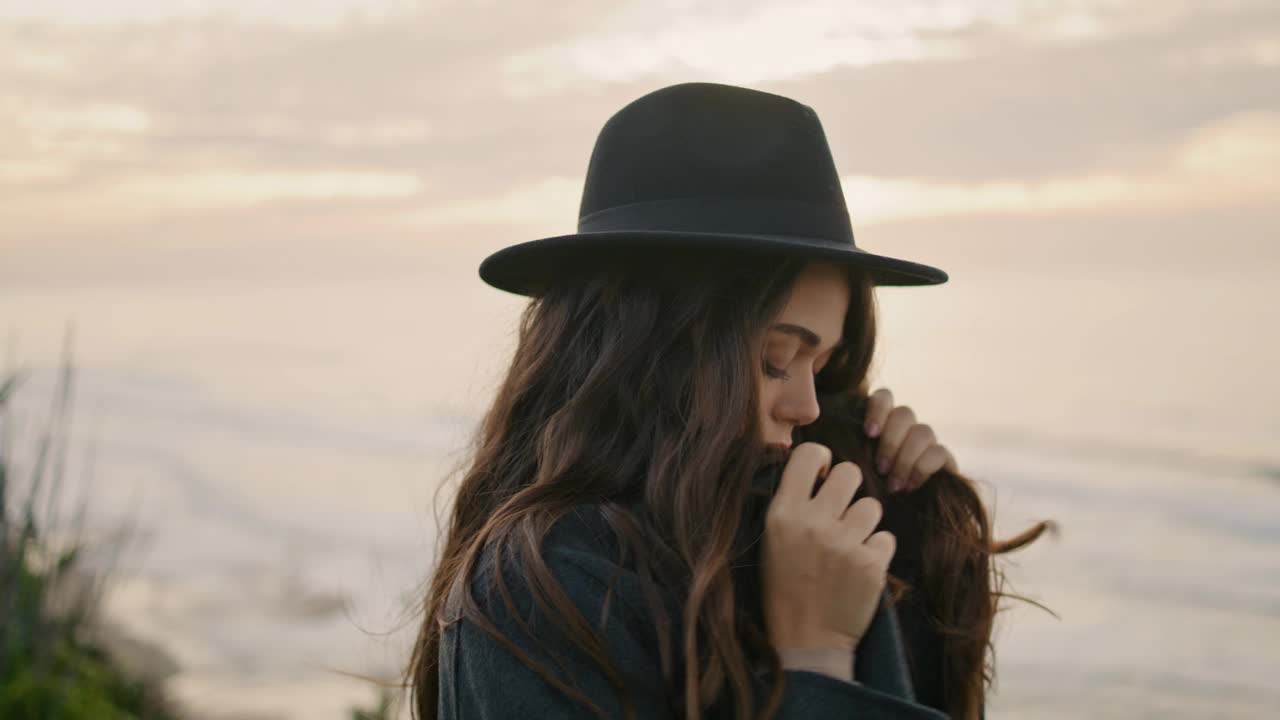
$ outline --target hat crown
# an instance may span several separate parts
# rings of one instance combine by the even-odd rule
[[[783,96],[731,85],[691,82],[664,87],[633,100],[609,118],[597,136],[588,165],[576,232],[519,243],[495,251],[480,264],[480,276],[488,284],[514,293],[535,296],[556,285],[575,282],[596,270],[600,261],[655,255],[667,262],[679,262],[683,251],[712,251],[730,261],[740,253],[760,253],[862,267],[875,285],[919,285],[946,282],[947,274],[936,267],[866,251],[856,246],[840,181],[821,123],[811,107]]]
[[[609,219],[625,215],[633,228],[646,203],[654,210],[650,217],[663,216],[663,230],[729,231],[753,228],[757,232],[783,231],[816,236],[852,244],[852,234],[840,182],[824,132],[814,109],[790,98],[737,86],[697,82],[668,86],[637,98],[614,114],[600,131],[591,155],[579,212],[579,231],[618,229]],[[771,228],[779,219],[815,212],[823,221],[814,227],[788,225]],[[739,227],[729,227],[709,219],[715,215]],[[736,222],[729,215],[740,215],[751,208],[759,208]],[[680,225],[681,215],[698,226]],[[631,206],[630,212],[609,212]]]

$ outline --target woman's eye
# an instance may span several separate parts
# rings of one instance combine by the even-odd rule
[[[783,370],[765,362],[764,367],[765,373],[771,377],[786,380],[791,376]]]

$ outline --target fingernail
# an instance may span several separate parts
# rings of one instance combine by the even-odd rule
[[[888,458],[879,460],[878,469],[882,475],[888,472],[891,464]]]
[[[889,490],[892,494],[898,492],[902,489],[902,482],[897,479],[891,477],[888,482]]]
[[[868,425],[867,430],[867,434],[871,437],[877,437],[879,433],[880,429],[878,423],[873,422]]]

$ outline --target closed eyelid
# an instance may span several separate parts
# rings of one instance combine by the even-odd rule
[[[803,346],[797,348],[788,343],[775,345],[771,343],[766,352],[766,356],[770,358],[778,365],[789,365],[798,358],[808,357],[814,360],[815,373],[819,371],[829,363],[834,354],[840,350],[840,346],[831,348],[821,354],[816,354],[812,348]]]
[[[780,323],[771,328],[774,334],[769,343],[783,343],[799,345],[799,352],[814,353],[821,338],[806,328],[788,323]],[[847,342],[842,338],[823,353],[828,356],[840,350]]]

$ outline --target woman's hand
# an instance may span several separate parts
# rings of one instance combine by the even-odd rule
[[[860,468],[850,461],[832,465],[831,449],[812,441],[798,445],[791,454],[766,514],[762,556],[762,598],[770,640],[776,649],[824,648],[846,652],[854,651],[871,621],[886,581],[887,568],[896,549],[896,538],[888,530],[874,531],[882,517],[882,504],[870,495],[852,502],[862,479]],[[810,496],[819,476],[826,476],[816,495]]]
[[[944,468],[954,473],[958,472],[955,459],[948,449],[938,443],[929,425],[917,423],[913,411],[906,405],[894,407],[892,392],[885,387],[873,392],[868,399],[864,428],[870,438],[880,437],[877,455],[878,469],[881,475],[887,475],[890,492],[909,491],[917,488],[936,472]]]

